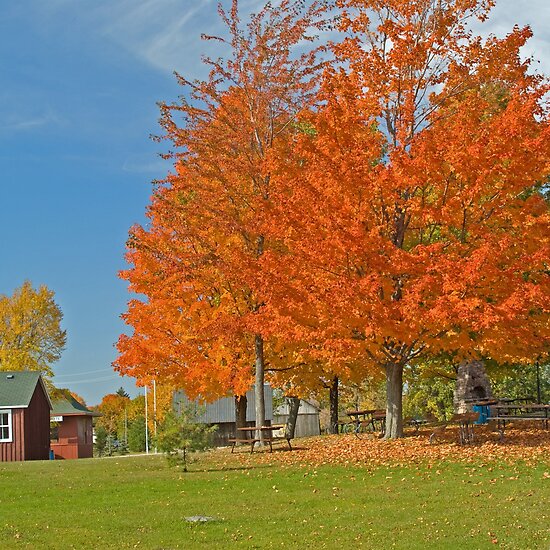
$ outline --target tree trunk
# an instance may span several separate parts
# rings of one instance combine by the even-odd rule
[[[246,395],[240,395],[242,396],[235,395],[235,409],[236,429],[241,428],[246,426],[246,417],[247,403],[247,399]]]
[[[329,433],[334,434],[338,433],[339,404],[339,380],[337,376],[335,376],[332,381],[329,391],[330,408],[330,412]]]
[[[298,413],[301,400],[297,397],[289,397],[287,399],[289,407],[289,415],[286,426],[285,431],[285,436],[290,439],[294,439],[297,420]]]
[[[260,428],[265,425],[265,413],[264,390],[265,369],[264,356],[264,343],[261,335],[257,334],[255,337],[255,424],[256,428]],[[261,440],[263,440],[263,435],[262,431],[258,429],[257,437]]]
[[[399,438],[403,436],[402,400],[403,382],[403,369],[402,365],[390,364],[385,367],[386,377],[386,387],[387,399],[386,414],[385,439]]]

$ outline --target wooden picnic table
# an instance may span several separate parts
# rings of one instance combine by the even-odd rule
[[[519,403],[514,404],[512,403],[499,403],[491,407],[496,410],[496,416],[508,416],[513,411],[519,411],[520,413],[529,414],[543,418],[549,418],[550,414],[550,404],[526,403],[521,404]]]
[[[458,424],[459,428],[459,442],[462,444],[470,444],[474,442],[474,423],[479,419],[479,413],[469,413],[455,414],[451,420]]]
[[[273,432],[281,429],[285,429],[285,424],[275,424],[277,425],[262,426],[259,430],[256,426],[242,427],[237,429],[237,437],[228,440],[232,445],[232,454],[237,443],[245,443],[251,445],[251,453],[253,452],[255,444],[261,441],[269,444],[270,448],[270,452],[272,452],[272,442],[285,439],[289,445],[289,449],[292,450],[291,439],[285,435],[283,436],[274,436]],[[249,432],[250,437],[238,437],[242,434],[243,436]],[[260,430],[262,434],[262,437],[258,437],[258,433]]]
[[[527,422],[540,421],[547,430],[550,424],[550,404],[526,403],[501,403],[491,406],[491,415],[486,420],[496,422],[498,431],[502,440],[504,436],[504,432],[507,422]]]
[[[459,443],[462,445],[470,444],[474,442],[474,424],[478,417],[478,413],[462,413],[460,414],[454,414],[450,420],[439,422],[433,425],[433,431],[429,438],[429,442],[433,443],[434,439],[443,433],[447,427],[454,425],[459,427]]]
[[[523,421],[536,420],[541,420],[548,429],[548,422],[550,419],[550,405],[546,404],[537,404],[533,403],[527,404],[515,404],[507,403],[505,404],[498,404],[491,407],[491,416],[487,419],[499,421],[505,424],[506,421],[515,420]]]
[[[492,406],[497,405],[502,402],[497,399],[483,399],[481,400],[475,401],[471,404],[474,406]]]
[[[371,427],[373,432],[378,431],[383,432],[385,428],[386,411],[382,409],[365,409],[363,410],[347,411],[347,414],[356,427],[355,434],[358,438],[362,427]],[[376,429],[378,424],[378,430]]]
[[[375,410],[376,409],[365,409],[363,410],[351,410],[346,412],[347,415],[355,419],[359,419],[366,420],[368,416],[372,414]]]
[[[405,424],[409,426],[414,428],[414,433],[416,434],[420,431],[420,427],[433,423],[433,422],[428,419],[424,418],[419,418],[409,417],[404,419]]]

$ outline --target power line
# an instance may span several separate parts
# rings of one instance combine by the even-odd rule
[[[120,377],[117,375],[112,375],[114,376],[103,377],[92,379],[81,380],[67,381],[62,380],[61,383],[66,384],[75,385],[87,383],[99,382],[111,380],[115,379]],[[55,378],[54,381],[55,383]]]
[[[103,372],[108,373],[115,373],[113,372],[115,371],[103,368],[102,369],[90,370],[83,372],[79,373],[65,374],[55,375],[54,373],[55,378],[61,378],[85,376],[91,374]]]

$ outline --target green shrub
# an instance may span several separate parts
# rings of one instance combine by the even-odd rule
[[[101,426],[95,429],[95,439],[94,446],[97,453],[101,458],[105,452],[107,443],[108,433],[104,427]]]
[[[187,466],[190,459],[189,453],[204,450],[212,446],[212,433],[216,430],[216,426],[212,426],[196,422],[197,412],[193,407],[188,407],[182,406],[180,413],[169,412],[166,416],[163,422],[159,427],[156,443],[159,450],[166,455],[169,464],[183,466],[183,470],[187,472]]]
[[[131,452],[144,452],[146,449],[146,424],[144,416],[138,416],[130,425],[128,431],[128,447]]]

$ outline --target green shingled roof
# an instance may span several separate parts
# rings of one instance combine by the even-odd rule
[[[28,407],[39,380],[41,384],[40,373],[31,371],[0,371],[0,408],[8,408],[13,407],[15,408]]]
[[[101,416],[100,414],[92,411],[78,401],[66,390],[60,390],[64,395],[56,395],[52,396],[52,410],[51,414],[54,416],[71,415]]]

